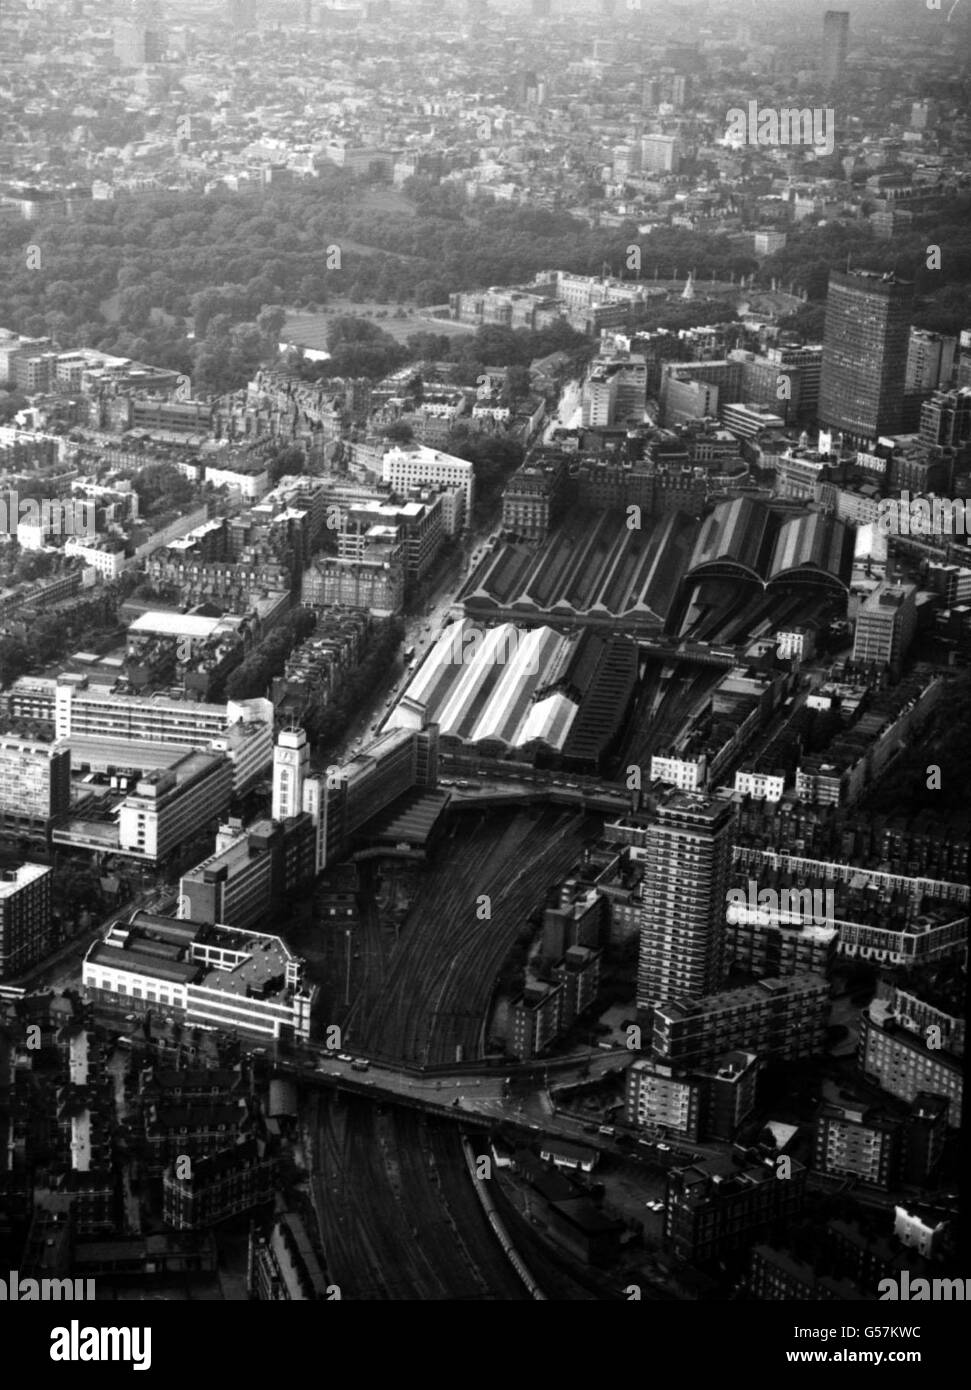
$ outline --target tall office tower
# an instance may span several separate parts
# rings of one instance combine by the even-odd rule
[[[51,887],[54,872],[49,866],[26,863],[15,869],[0,870],[0,980],[13,978],[31,967],[51,949],[52,939]]]
[[[523,105],[536,105],[540,84],[536,74],[531,70],[525,70],[515,75],[510,86],[510,99],[514,104]]]
[[[0,735],[0,833],[46,833],[52,820],[67,813],[70,807],[70,750],[62,744],[56,744],[9,735]]]
[[[910,334],[905,384],[905,391],[927,394],[938,389],[947,389],[953,376],[957,342],[957,338],[923,330],[912,328]]]
[[[131,20],[119,20],[115,22],[113,39],[114,53],[123,68],[136,68],[161,62],[165,47],[165,37],[158,23],[149,25],[137,17]]]
[[[310,752],[306,732],[300,728],[281,731],[277,739],[273,758],[272,819],[279,821],[298,815],[303,811],[303,787],[309,772]]]
[[[856,441],[869,442],[882,435],[900,432],[913,300],[913,283],[896,280],[895,275],[864,271],[831,272],[827,295],[818,419],[824,428],[839,431]]]
[[[822,71],[823,82],[827,85],[837,85],[844,78],[849,32],[849,11],[826,11],[823,22]]]
[[[645,868],[642,889],[642,910],[637,995],[638,1009],[646,1009],[671,998],[700,998],[717,990],[721,984],[732,825],[735,817],[731,803],[688,792],[675,792],[658,805],[656,816],[647,833]]]
[[[678,137],[654,133],[650,133],[641,137],[641,156],[644,169],[649,172],[678,172],[680,159],[680,142]]]
[[[116,20],[114,26],[114,52],[121,65],[128,68],[140,67],[160,62],[166,47],[165,24],[162,4],[155,0],[133,0],[125,17]]]
[[[917,585],[884,580],[867,597],[858,610],[854,635],[853,662],[863,664],[874,663],[887,666],[894,672],[899,672],[917,627],[916,605]]]

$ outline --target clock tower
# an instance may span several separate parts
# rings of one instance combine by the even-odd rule
[[[280,731],[274,751],[273,768],[272,814],[274,820],[284,820],[300,814],[303,809],[303,786],[309,771],[310,753],[306,732],[301,728]]]

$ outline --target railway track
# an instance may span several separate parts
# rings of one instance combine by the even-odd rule
[[[401,947],[393,954],[382,988],[370,1006],[370,1015],[358,1018],[357,1036],[377,1053],[417,1064],[454,1061],[460,1045],[467,1059],[481,1054],[481,1040],[497,973],[547,885],[556,882],[575,862],[584,839],[584,815],[576,811],[519,812],[504,828],[484,822],[462,825],[458,863],[449,855],[434,866],[423,881],[403,929]],[[489,898],[490,917],[476,916],[483,895]]]
[[[314,1201],[328,1268],[344,1299],[371,1301],[516,1300],[524,1296],[521,1285],[502,1254],[472,1192],[456,1134],[427,1130],[424,1118],[407,1110],[379,1110],[364,1100],[337,1101],[329,1099],[318,1104],[315,1127]]]

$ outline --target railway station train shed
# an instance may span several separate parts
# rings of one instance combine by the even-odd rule
[[[847,593],[852,570],[854,547],[853,527],[816,511],[789,517],[773,510],[769,505],[750,497],[740,497],[718,505],[702,523],[685,573],[684,584],[694,584],[711,578],[769,589],[813,587],[838,593]]]

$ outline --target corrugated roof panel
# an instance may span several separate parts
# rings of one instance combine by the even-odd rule
[[[558,750],[562,749],[577,713],[578,706],[564,694],[556,693],[533,705],[521,730],[518,744],[524,745],[534,741],[541,741]]]

